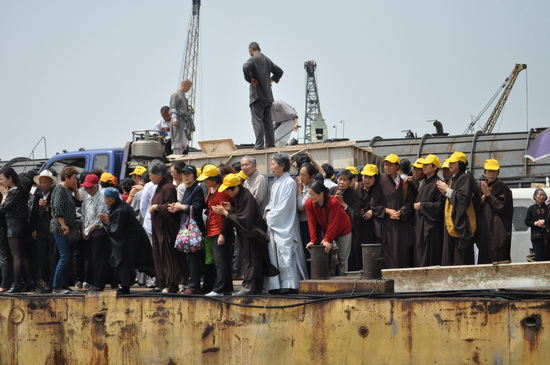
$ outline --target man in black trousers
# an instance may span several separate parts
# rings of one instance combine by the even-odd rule
[[[249,46],[249,53],[251,57],[243,66],[244,77],[246,81],[250,83],[250,105],[252,117],[252,122],[256,139],[254,149],[258,150],[275,146],[273,123],[271,116],[271,107],[274,100],[271,88],[272,81],[278,83],[283,74],[283,70],[275,64],[267,57],[263,54],[257,42],[251,42]]]

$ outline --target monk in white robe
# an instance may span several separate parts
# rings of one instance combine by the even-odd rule
[[[307,273],[305,256],[302,246],[296,204],[296,182],[289,176],[290,162],[288,156],[278,152],[273,157],[271,163],[271,170],[277,178],[271,189],[270,200],[266,208],[266,220],[268,227],[268,234],[270,238],[269,247],[269,255],[271,263],[279,270],[280,275],[272,277],[265,277],[264,288],[271,291],[279,290],[280,295],[296,292],[299,286],[299,281],[307,279]]]

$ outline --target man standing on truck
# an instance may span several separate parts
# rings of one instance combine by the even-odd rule
[[[275,64],[261,52],[260,45],[256,42],[249,43],[249,52],[250,58],[243,66],[244,77],[246,81],[250,83],[250,97],[249,101],[252,117],[252,123],[256,139],[254,149],[259,150],[271,147],[275,147],[275,141],[273,125],[273,121],[271,113],[272,104],[274,100],[272,93],[271,86],[272,82],[278,83],[283,74],[283,70]]]
[[[172,119],[172,126],[170,130],[170,135],[172,143],[172,153],[179,155],[188,153],[188,143],[191,138],[195,128],[192,116],[185,93],[189,91],[192,86],[192,81],[186,78],[181,81],[179,88],[170,98],[170,111]]]

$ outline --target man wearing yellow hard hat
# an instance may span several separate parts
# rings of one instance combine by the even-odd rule
[[[403,268],[412,266],[412,251],[414,243],[414,237],[413,226],[409,223],[413,218],[414,212],[413,208],[414,196],[413,187],[405,180],[398,173],[400,166],[400,157],[394,154],[388,154],[384,160],[384,168],[386,173],[380,177],[379,186],[373,193],[374,214],[381,225],[381,232],[383,232],[382,243],[383,253],[386,260],[386,264],[388,268]]]
[[[489,159],[485,161],[484,168],[487,180],[480,183],[481,192],[483,193],[481,200],[481,207],[479,210],[477,240],[476,242],[479,249],[478,263],[484,264],[511,260],[510,254],[513,212],[513,199],[511,190],[498,178],[500,167],[499,162],[495,159]]]
[[[425,177],[425,175],[423,171],[423,158],[419,158],[411,165],[412,169],[412,179],[409,178],[411,182],[415,187],[415,188],[417,192],[422,185],[424,181]]]
[[[447,160],[452,177],[448,184],[442,181],[437,181],[437,186],[440,191],[445,197],[445,211],[444,216],[446,229],[444,233],[442,260],[442,265],[470,265],[474,264],[474,236],[477,227],[476,222],[476,208],[479,206],[481,193],[472,174],[466,171],[468,164],[465,154],[456,150]]]
[[[439,159],[436,155],[431,154],[421,159],[422,167],[425,178],[421,187],[418,192],[413,206],[415,210],[415,231],[416,235],[414,255],[415,265],[417,267],[433,266],[441,264],[443,234],[443,219],[444,197],[437,188],[437,183],[440,179],[437,173],[441,165]]]

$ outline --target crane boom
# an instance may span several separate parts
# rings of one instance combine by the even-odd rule
[[[521,71],[527,68],[527,64],[516,64],[511,74],[505,81],[503,85],[504,91],[483,128],[482,129],[482,133],[486,134],[491,133],[496,123],[505,104],[513,86],[518,76]]]
[[[194,121],[195,107],[197,78],[199,50],[199,20],[201,0],[192,0],[192,12],[189,25],[186,48],[183,65],[178,82],[178,87],[180,81],[185,78],[190,79],[193,84],[193,86],[187,94],[188,103],[191,116]]]
[[[522,70],[527,68],[527,64],[516,64],[510,75],[507,78],[489,102],[476,117],[472,120],[463,134],[474,133],[475,126],[481,117],[493,102],[501,91],[504,90],[499,100],[486,123],[482,129],[482,133],[491,133],[496,123],[505,104],[518,75]]]

